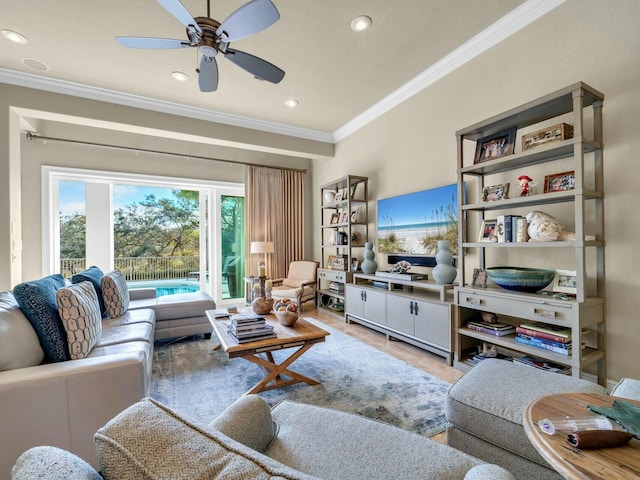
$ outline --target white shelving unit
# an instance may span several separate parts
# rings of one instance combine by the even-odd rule
[[[344,311],[345,299],[345,285],[352,281],[353,272],[357,271],[354,267],[354,261],[364,249],[364,244],[368,239],[368,177],[348,175],[320,187],[321,213],[321,244],[322,254],[321,267],[318,272],[317,291],[317,303],[318,307],[340,313]],[[344,257],[344,269],[333,268],[329,261],[331,256]],[[336,200],[335,195],[341,195],[342,199]]]
[[[605,386],[606,378],[604,219],[602,110],[604,95],[583,83],[578,83],[456,132],[458,145],[458,192],[460,217],[459,240],[461,254],[459,258],[459,277],[468,283],[455,289],[457,315],[455,365],[462,369],[470,368],[464,361],[470,348],[484,341],[516,354],[526,354],[571,366],[572,376],[581,376],[584,367],[594,364],[599,383]],[[505,265],[535,267],[549,255],[560,258],[563,263],[576,272],[576,295],[566,300],[535,294],[508,291],[498,287],[476,288],[469,284],[470,269]],[[476,242],[482,220],[512,213],[524,216],[530,210],[543,210],[561,214],[576,235],[576,241],[504,243]],[[572,328],[573,352],[568,356],[516,343],[513,335],[498,337],[474,331],[465,327],[466,321],[479,316],[482,311],[498,313],[500,321],[517,325],[523,321],[535,321]],[[519,130],[550,122],[557,123],[569,122],[573,124],[573,138],[550,142],[528,150],[481,162],[466,158],[467,144],[514,127]],[[532,195],[521,197],[512,191],[513,198],[482,202],[480,194],[485,186],[504,183],[504,178],[514,179],[532,167],[546,176],[565,171],[574,171],[575,189],[546,193],[541,181]],[[465,186],[472,186],[473,195],[464,195]]]

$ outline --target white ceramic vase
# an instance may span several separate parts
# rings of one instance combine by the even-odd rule
[[[453,264],[453,256],[450,247],[450,242],[447,240],[440,240],[438,243],[438,251],[436,255],[436,266],[432,271],[432,276],[437,284],[452,284],[457,275],[457,271]]]

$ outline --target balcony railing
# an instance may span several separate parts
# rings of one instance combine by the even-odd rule
[[[157,280],[187,278],[189,273],[195,271],[199,271],[199,256],[173,256],[171,257],[126,257],[114,259],[114,267],[119,270],[122,271],[128,281]],[[70,277],[74,274],[84,270],[86,267],[86,260],[83,258],[67,258],[60,261],[62,275],[66,278]]]

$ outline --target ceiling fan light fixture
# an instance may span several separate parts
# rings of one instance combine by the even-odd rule
[[[360,32],[368,29],[372,24],[372,19],[368,16],[362,15],[355,18],[351,21],[351,26],[352,30],[356,32]]]
[[[13,42],[21,45],[25,45],[28,43],[28,39],[19,33],[11,30],[3,29],[0,32],[3,37]]]
[[[287,107],[294,108],[298,106],[299,105],[299,101],[295,99],[291,98],[292,99],[288,99],[284,102]]]
[[[188,75],[182,72],[178,71],[175,71],[171,74],[174,80],[182,82],[186,81],[189,79]]]

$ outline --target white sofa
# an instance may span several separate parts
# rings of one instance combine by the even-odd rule
[[[118,318],[106,318],[101,321],[102,333],[95,346],[85,358],[62,361],[44,357],[46,350],[31,323],[20,308],[12,292],[0,292],[0,480],[9,478],[11,466],[22,452],[37,445],[51,445],[68,450],[97,466],[92,439],[97,429],[118,413],[150,394],[154,339],[211,332],[201,321],[207,309],[215,308],[215,302],[207,295],[201,293],[156,298],[155,291],[145,293],[147,298],[130,300],[130,308]],[[162,318],[160,332],[155,331],[159,327],[158,317]]]

